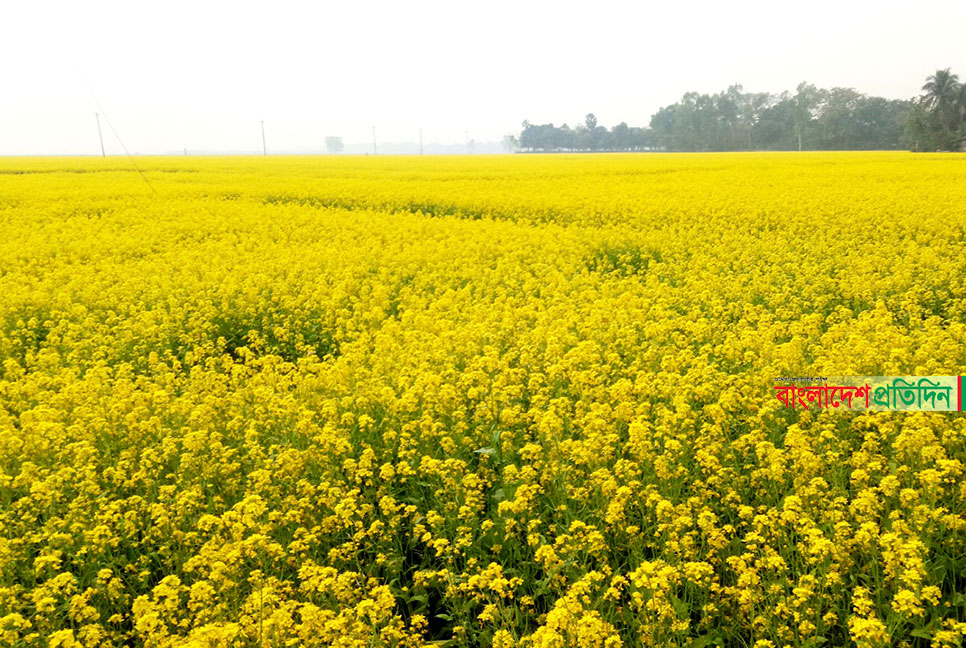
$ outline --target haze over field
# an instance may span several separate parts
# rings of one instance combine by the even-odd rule
[[[182,151],[260,152],[259,121],[265,120],[269,152],[323,151],[325,135],[340,135],[350,145],[371,142],[373,125],[380,143],[417,142],[422,127],[426,143],[498,142],[504,134],[519,132],[521,120],[575,124],[593,110],[602,124],[646,124],[650,115],[688,91],[717,92],[736,82],[754,91],[793,90],[803,79],[822,87],[845,86],[892,99],[916,96],[927,74],[962,62],[961,27],[966,21],[966,3],[947,1],[922,2],[913,9],[902,3],[838,3],[825,0],[781,9],[764,2],[656,7],[621,3],[493,2],[483,12],[444,2],[326,4],[274,3],[270,12],[255,3],[191,3],[178,0],[164,3],[5,3],[0,12],[0,55],[6,63],[0,88],[0,154],[99,154],[94,112],[106,113],[130,151],[148,154]],[[123,152],[105,123],[107,154]]]

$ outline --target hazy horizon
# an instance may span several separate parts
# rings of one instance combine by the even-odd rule
[[[265,156],[259,140],[258,146],[217,149],[171,149],[162,151],[146,152],[129,149],[126,154],[117,144],[117,150],[106,150],[106,157],[131,155],[140,157],[167,156]],[[267,156],[319,156],[323,155],[354,156],[374,155],[372,142],[344,142],[344,150],[336,153],[327,152],[324,141],[310,145],[294,145],[287,148],[267,151]],[[503,142],[492,141],[474,142],[468,148],[466,143],[453,143],[423,142],[423,154],[427,156],[440,155],[488,155],[508,153]],[[419,141],[401,141],[399,142],[378,142],[378,155],[421,155]],[[0,153],[0,157],[102,157],[99,143],[95,141],[95,150],[76,153]],[[107,149],[107,138],[114,135],[105,134],[105,148]],[[95,122],[95,140],[97,135]]]
[[[602,125],[645,125],[657,108],[676,102],[686,91],[717,92],[739,82],[747,90],[778,93],[806,80],[821,87],[852,87],[866,94],[905,99],[918,95],[926,76],[945,66],[963,73],[962,45],[957,32],[966,21],[966,3],[924,2],[913,11],[901,3],[849,4],[820,1],[801,8],[778,11],[765,2],[651,8],[606,1],[593,5],[495,2],[482,11],[437,1],[406,5],[378,2],[325,6],[279,3],[268,9],[245,3],[174,3],[134,6],[119,2],[70,3],[52,2],[0,8],[0,51],[7,62],[0,105],[0,155],[100,154],[94,112],[106,113],[130,152],[145,155],[190,151],[261,151],[260,122],[264,120],[269,154],[310,148],[323,152],[325,136],[341,136],[348,145],[371,143],[374,125],[379,143],[417,142],[420,127],[426,143],[465,148],[465,142],[496,143],[507,133],[519,133],[521,121],[577,124],[591,111]],[[107,154],[123,154],[106,120],[101,120]]]

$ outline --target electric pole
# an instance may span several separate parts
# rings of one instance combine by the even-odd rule
[[[99,113],[95,113],[96,118],[99,137],[100,144],[102,151],[102,157],[106,157],[106,154],[104,146],[101,128],[99,120]]]
[[[378,154],[377,153],[377,146],[376,137],[375,126],[372,126],[373,146],[374,155]]]
[[[264,125],[264,121],[263,120],[259,123],[261,123],[261,129],[263,144],[263,155],[267,157],[267,149],[266,145]]]

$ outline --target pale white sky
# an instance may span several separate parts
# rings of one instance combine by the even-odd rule
[[[325,135],[341,135],[346,142],[370,141],[373,124],[380,141],[415,141],[422,126],[426,142],[463,142],[467,130],[476,141],[498,140],[507,132],[519,132],[521,120],[576,124],[590,111],[607,127],[621,121],[643,126],[660,106],[675,102],[685,91],[715,92],[739,81],[747,90],[779,92],[806,80],[822,87],[845,86],[894,99],[916,96],[927,75],[944,66],[966,77],[966,3],[962,0],[908,2],[827,0],[804,2],[591,2],[492,0],[472,4],[458,1],[222,2],[167,0],[69,2],[0,0],[0,154],[99,154],[94,114],[98,109],[84,82],[85,77],[130,151],[146,154],[182,150],[260,151],[259,120],[265,120],[269,150],[322,149]],[[108,154],[122,151],[105,123],[104,136]]]

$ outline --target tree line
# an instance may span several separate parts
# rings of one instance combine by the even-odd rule
[[[948,68],[930,75],[922,89],[925,93],[914,100],[908,121],[908,131],[913,150],[949,151],[962,150],[966,145],[966,83],[961,83],[958,76]]]
[[[526,151],[636,151],[659,150],[683,151],[796,150],[872,150],[909,149],[923,151],[957,151],[966,147],[966,85],[948,68],[928,77],[920,96],[909,100],[897,100],[865,95],[851,88],[822,89],[807,83],[800,84],[795,91],[777,94],[745,92],[741,85],[732,85],[727,90],[714,94],[686,93],[678,103],[663,107],[652,116],[647,127],[632,127],[623,122],[609,129],[598,124],[592,112],[578,126],[523,123],[519,139],[509,136],[509,142]]]

